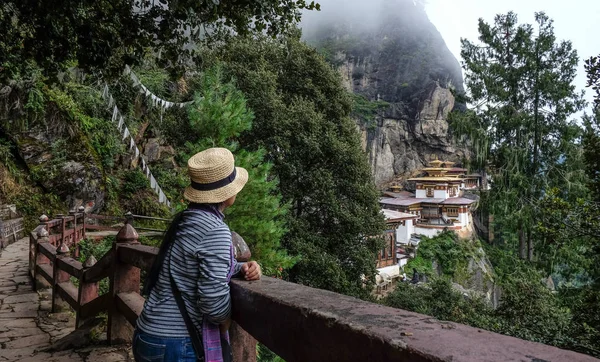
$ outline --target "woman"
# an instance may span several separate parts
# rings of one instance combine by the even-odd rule
[[[194,155],[188,162],[188,171],[192,184],[184,191],[184,196],[190,203],[187,209],[176,216],[166,234],[158,256],[148,277],[145,289],[148,297],[138,320],[133,342],[133,353],[136,361],[231,361],[231,355],[227,331],[231,322],[230,317],[231,307],[229,281],[232,276],[242,275],[247,280],[259,280],[261,275],[260,267],[255,261],[240,265],[234,260],[231,232],[223,220],[223,211],[234,203],[238,192],[243,188],[249,176],[245,169],[234,166],[234,156],[225,148],[212,148]]]

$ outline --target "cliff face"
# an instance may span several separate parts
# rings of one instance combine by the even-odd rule
[[[363,142],[372,166],[376,183],[383,187],[395,179],[408,176],[421,167],[434,155],[447,160],[460,161],[468,156],[466,150],[456,147],[449,132],[448,115],[457,105],[450,90],[463,91],[461,70],[458,62],[448,49],[436,28],[428,19],[424,9],[420,4],[411,0],[388,0],[373,3],[371,7],[358,9],[370,23],[361,23],[361,16],[328,17],[327,24],[319,23],[316,15],[305,24],[304,33],[307,41],[315,45],[340,72],[348,89],[367,101],[382,104],[371,117],[359,112],[354,114]]]

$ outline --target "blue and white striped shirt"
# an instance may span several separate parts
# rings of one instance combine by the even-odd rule
[[[230,316],[231,310],[230,290],[227,279],[230,268],[232,238],[230,230],[219,215],[202,210],[189,209],[184,212],[174,240],[161,268],[156,284],[151,291],[137,322],[137,327],[143,332],[160,337],[189,337],[188,331],[171,289],[169,267],[177,287],[181,292],[189,316],[201,334],[203,317],[215,324],[220,324]],[[241,265],[234,261],[234,275],[240,271]]]

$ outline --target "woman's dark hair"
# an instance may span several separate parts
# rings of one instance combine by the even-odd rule
[[[176,214],[164,235],[163,240],[161,245],[157,256],[148,275],[147,275],[143,291],[143,295],[149,295],[151,290],[157,283],[160,271],[167,253],[175,238],[176,232],[179,225],[182,219],[183,212],[178,212],[180,213]]]

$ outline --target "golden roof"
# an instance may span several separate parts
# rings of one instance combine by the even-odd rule
[[[449,182],[460,181],[464,180],[462,178],[454,177],[442,176],[438,177],[427,176],[425,177],[410,178],[409,181],[425,181],[444,182]]]

